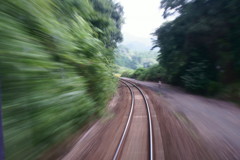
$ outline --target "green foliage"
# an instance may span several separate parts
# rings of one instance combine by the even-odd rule
[[[218,86],[226,85],[238,82],[240,79],[240,50],[239,46],[240,40],[240,34],[239,30],[240,24],[240,16],[236,16],[240,14],[240,1],[236,0],[229,1],[227,0],[196,0],[192,1],[180,0],[163,0],[161,7],[165,9],[164,16],[166,17],[175,11],[178,11],[179,15],[176,19],[161,26],[154,34],[158,39],[154,42],[155,47],[159,47],[161,53],[158,57],[159,64],[167,71],[164,78],[167,82],[183,86],[189,90],[201,93],[211,93],[219,91]]]
[[[185,73],[181,78],[183,79],[184,87],[187,89],[191,91],[197,91],[202,93],[203,92],[207,89],[208,84],[210,81],[207,76],[206,73],[206,66],[202,63],[193,63],[192,61],[192,64],[190,68],[185,70],[187,71]]]
[[[143,52],[135,51],[131,50],[123,46],[119,46],[117,50],[116,51],[116,63],[117,65],[131,69],[136,69],[140,67],[149,67],[150,65],[155,64],[157,63],[156,59],[157,55],[157,52],[151,51],[141,51]]]
[[[107,48],[115,48],[117,43],[122,41],[123,40],[121,32],[121,25],[123,22],[123,17],[122,19],[123,14],[123,10],[122,6],[118,3],[113,3],[109,0],[89,0],[92,2],[94,10],[98,11],[96,12],[95,12],[94,16],[91,17],[90,21],[95,28],[95,30],[98,34],[98,38],[101,39]]]
[[[227,86],[222,87],[222,89],[220,93],[219,97],[224,98],[230,99],[237,102],[238,103],[240,103],[240,83],[238,82],[236,83],[234,83]]]
[[[155,81],[164,80],[163,78],[165,77],[165,73],[164,69],[160,66],[156,64],[157,65],[154,65],[148,68],[139,68],[133,72],[124,72],[122,75],[122,77],[128,77],[135,78],[140,80],[151,81]]]
[[[131,76],[133,72],[129,71],[124,71],[121,75],[121,77],[131,77]]]
[[[3,0],[0,6],[0,74],[3,97],[3,116],[4,134],[6,159],[12,160],[21,159],[27,160],[34,159],[53,144],[64,140],[68,135],[73,133],[77,130],[92,117],[100,114],[116,87],[116,80],[113,76],[113,64],[114,60],[113,50],[116,45],[121,39],[120,31],[122,20],[121,18],[122,14],[121,7],[109,0],[95,0],[94,2],[86,0],[72,0],[68,1],[56,0],[43,0],[33,1],[11,0]]]
[[[154,65],[146,69],[144,73],[139,77],[141,80],[154,81],[164,80],[165,75],[165,71],[164,70],[161,66],[157,65]]]
[[[161,8],[164,8],[164,12],[163,14],[164,18],[165,18],[171,15],[177,11],[181,10],[183,5],[188,1],[186,0],[162,0],[161,3]]]
[[[139,79],[141,75],[145,72],[146,69],[144,68],[139,68],[135,70],[131,76],[131,78],[134,78]]]

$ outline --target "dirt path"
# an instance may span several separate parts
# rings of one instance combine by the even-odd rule
[[[209,159],[240,160],[240,110],[238,105],[232,103],[200,96],[188,94],[182,90],[172,86],[164,84],[159,88],[157,83],[148,82],[144,82],[133,80],[137,83],[157,93],[154,98],[152,94],[151,97],[153,99],[162,99],[162,102],[159,103],[157,108],[165,106],[165,107],[170,113],[176,117],[180,124],[186,127],[186,130],[189,130],[194,137],[195,135],[194,142],[196,139],[203,153],[207,155]],[[187,148],[191,144],[186,144]],[[182,148],[184,144],[182,141]],[[181,157],[174,157],[178,159]],[[171,132],[174,133],[173,129]],[[165,128],[160,128],[163,130]],[[194,150],[192,147],[192,152]]]

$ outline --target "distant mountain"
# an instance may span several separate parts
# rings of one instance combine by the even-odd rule
[[[116,64],[122,68],[122,67],[132,69],[136,69],[140,67],[145,67],[145,68],[157,63],[156,59],[158,54],[160,54],[155,51],[152,51],[145,49],[140,50],[140,46],[139,47],[137,50],[131,49],[127,47],[124,45],[120,45],[116,51],[115,53],[116,55]],[[143,49],[144,47],[141,46]]]

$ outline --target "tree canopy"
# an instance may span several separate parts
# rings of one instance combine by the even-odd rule
[[[154,34],[158,38],[154,43],[155,46],[160,48],[160,53],[158,57],[159,64],[166,70],[165,80],[171,83],[181,85],[192,91],[201,92],[207,92],[216,88],[221,84],[230,84],[239,82],[240,78],[240,34],[239,30],[240,24],[240,0],[193,0],[189,1],[185,0],[163,0],[161,3],[161,7],[165,9],[164,16],[165,17],[169,16],[171,10],[177,11],[180,15],[174,20],[166,23],[157,29]]]

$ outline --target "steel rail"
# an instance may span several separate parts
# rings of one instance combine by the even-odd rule
[[[152,126],[151,113],[149,105],[147,101],[147,99],[143,91],[138,86],[133,83],[128,81],[129,80],[123,80],[129,83],[139,90],[142,95],[144,98],[144,99],[146,106],[148,114],[149,130],[149,135],[150,151],[149,156],[150,160],[153,160],[154,159],[153,152],[153,135]]]
[[[125,126],[124,131],[122,135],[119,143],[114,155],[113,160],[117,160],[118,156],[120,152],[120,150],[126,137],[130,124],[130,122],[132,118],[134,105],[135,103],[134,94],[132,90],[128,84],[122,81],[121,82],[123,83],[127,86],[131,94],[131,99],[132,99],[131,103],[131,107],[127,122]]]

